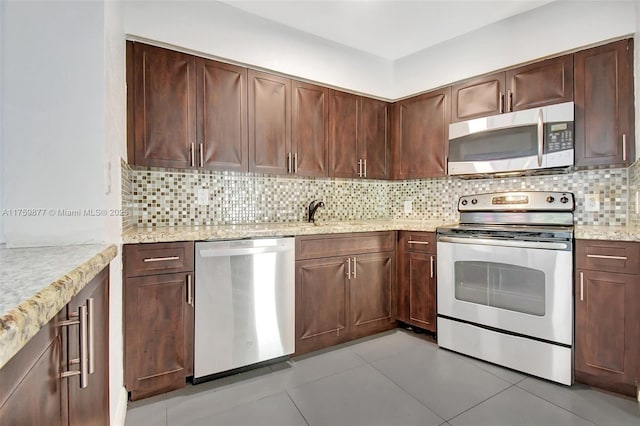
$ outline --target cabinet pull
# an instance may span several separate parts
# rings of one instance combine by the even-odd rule
[[[152,262],[171,261],[175,260],[179,260],[181,258],[178,256],[171,256],[169,257],[163,257],[149,258],[145,258],[144,257],[143,262],[147,263]]]
[[[62,372],[60,376],[62,378],[66,378],[79,375],[79,388],[86,388],[88,385],[89,366],[88,355],[88,350],[87,313],[87,307],[83,305],[78,307],[78,313],[70,315],[72,319],[60,322],[60,326],[66,326],[79,325],[79,358],[72,359],[67,362],[71,365],[80,364],[80,370],[70,370]]]
[[[297,152],[292,155],[294,155],[293,160],[293,173],[296,174],[298,173],[298,156]]]
[[[359,159],[358,162],[358,177],[362,177],[362,159]]]
[[[508,89],[508,112],[512,112],[513,110],[513,94],[510,89],[509,91]]]
[[[619,256],[601,255],[591,254],[587,254],[587,257],[590,258],[610,259],[615,260],[626,260],[629,259],[625,256]]]
[[[584,300],[583,296],[584,284],[584,276],[583,272],[580,272],[580,301],[582,301]]]
[[[290,151],[287,155],[287,173],[290,174],[292,173],[292,156]]]
[[[499,92],[499,113],[504,113],[504,94],[501,92]]]
[[[434,260],[433,256],[430,256],[430,278],[433,278],[434,276]]]
[[[204,167],[204,145],[205,144],[201,143],[199,145],[199,167]]]
[[[192,278],[191,274],[187,274],[187,303],[193,307],[194,306],[193,289]]]
[[[356,279],[357,277],[357,264],[356,257],[354,257],[353,260],[353,278]]]
[[[190,145],[190,166],[193,167],[195,166],[195,145],[196,144],[192,143]]]
[[[627,146],[626,135],[624,132],[622,135],[622,147],[623,161],[626,161],[627,159]]]
[[[406,243],[411,244],[427,245],[430,243],[425,241],[420,241],[410,240]]]
[[[86,305],[87,307],[87,347],[88,369],[88,373],[91,374],[95,373],[95,347],[94,324],[95,326],[94,318],[94,314],[95,310],[94,305],[94,298],[89,298]]]
[[[347,261],[348,268],[347,270],[347,274],[346,274],[348,279],[350,280],[351,278],[351,258],[348,258]]]
[[[367,175],[367,160],[365,159],[363,159],[364,169],[364,176],[366,179]]]

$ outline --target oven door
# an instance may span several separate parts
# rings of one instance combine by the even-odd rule
[[[437,245],[437,264],[438,282],[437,302],[438,316],[445,317],[565,345],[572,345],[573,325],[572,242],[539,242],[440,236]]]

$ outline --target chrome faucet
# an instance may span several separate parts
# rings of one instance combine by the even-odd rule
[[[308,223],[312,223],[316,222],[314,217],[316,212],[319,207],[324,207],[325,205],[323,201],[315,200],[314,200],[309,204],[308,211]]]

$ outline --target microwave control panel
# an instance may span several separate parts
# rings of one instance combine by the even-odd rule
[[[548,153],[574,149],[574,129],[573,122],[555,122],[545,124],[545,131],[544,152]]]

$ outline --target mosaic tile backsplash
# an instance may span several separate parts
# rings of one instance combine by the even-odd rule
[[[628,169],[629,175],[629,212],[628,225],[633,226],[640,227],[640,214],[635,212],[639,211],[638,210],[637,202],[638,200],[636,194],[640,192],[640,159]]]
[[[630,187],[638,190],[640,178],[640,166],[637,161],[631,168],[584,170],[565,174],[510,178],[473,179],[447,178],[395,181],[319,178],[300,178],[227,172],[195,171],[133,167],[122,164],[123,207],[131,213],[123,221],[123,228],[137,227],[286,222],[306,221],[308,203],[315,199],[323,200],[326,206],[319,210],[316,217],[322,221],[397,218],[408,218],[454,222],[458,220],[457,201],[461,195],[499,191],[532,190],[571,191],[576,197],[575,223],[586,225],[623,225],[640,222],[630,195]],[[599,194],[600,206],[598,211],[586,211],[584,201],[586,194]],[[404,201],[412,201],[412,213],[404,213]]]

